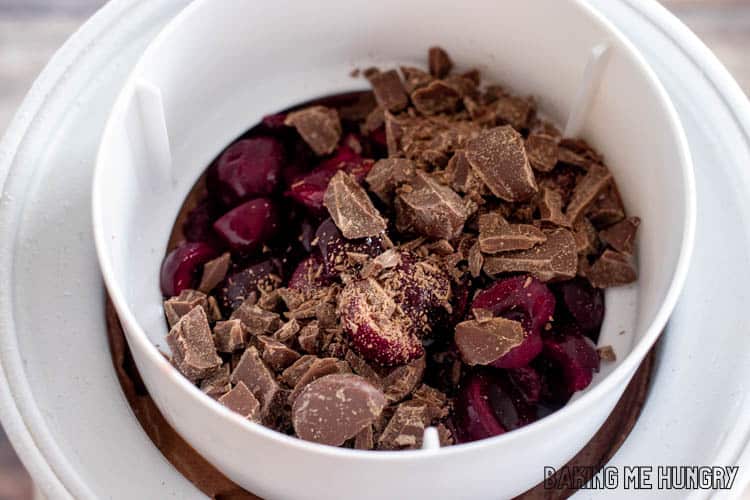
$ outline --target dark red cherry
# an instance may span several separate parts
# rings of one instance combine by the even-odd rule
[[[327,218],[321,223],[316,231],[316,236],[317,244],[322,256],[326,274],[329,277],[334,277],[339,275],[341,271],[341,266],[347,262],[347,252],[358,253],[365,254],[374,257],[382,253],[385,249],[382,239],[379,237],[371,237],[354,240],[349,240],[345,239],[331,218]]]
[[[332,282],[326,277],[322,259],[318,254],[312,254],[297,265],[289,280],[288,288],[296,290],[303,293],[311,293],[327,286]]]
[[[279,228],[279,215],[273,201],[266,198],[259,198],[244,203],[225,214],[214,223],[213,227],[218,236],[235,252],[247,253],[257,249],[275,235]]]
[[[261,121],[262,127],[267,130],[273,132],[279,131],[286,130],[287,126],[286,127],[285,122],[287,115],[286,113],[277,113],[264,116]]]
[[[557,364],[561,370],[564,379],[566,392],[571,395],[575,392],[585,389],[590,383],[594,372],[599,371],[599,356],[592,341],[583,335],[575,333],[557,333],[544,339],[543,357]]]
[[[183,290],[194,287],[199,278],[203,264],[218,256],[217,250],[209,244],[201,242],[185,242],[168,253],[162,264],[160,275],[160,284],[162,292],[165,297],[177,296]]]
[[[492,311],[495,316],[500,316],[520,321],[524,326],[525,338],[522,344],[516,347],[491,364],[498,368],[519,368],[525,366],[542,351],[541,332],[545,324],[551,321],[555,310],[555,297],[547,286],[534,278],[526,276],[515,276],[497,281],[488,288],[478,293],[472,302],[472,309],[486,309]]]
[[[592,287],[587,280],[580,278],[576,278],[572,280],[560,283],[558,286],[559,295],[562,299],[563,304],[572,318],[584,332],[586,334],[594,339],[597,337],[603,321],[605,310],[603,290]]]
[[[214,293],[221,309],[227,316],[238,307],[245,299],[250,297],[252,293],[259,294],[258,285],[262,283],[264,280],[268,280],[270,275],[277,274],[279,271],[277,264],[270,260],[267,260],[247,267],[241,270],[230,273],[223,282],[216,287]]]
[[[214,174],[217,194],[226,206],[232,206],[242,201],[253,197],[270,195],[274,192],[279,182],[284,161],[284,150],[282,144],[274,138],[262,136],[237,141],[227,148],[217,160]]]

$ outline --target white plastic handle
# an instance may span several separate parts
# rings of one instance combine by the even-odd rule
[[[135,85],[134,101],[138,108],[140,120],[142,136],[146,151],[148,163],[154,174],[161,176],[162,181],[173,184],[176,180],[173,175],[171,150],[161,91],[156,85],[144,80],[138,80]]]
[[[611,46],[606,42],[597,45],[591,48],[580,86],[574,99],[572,105],[564,130],[564,137],[575,137],[579,136],[582,130],[589,111],[598,91],[602,78],[603,74],[608,62],[608,54]]]

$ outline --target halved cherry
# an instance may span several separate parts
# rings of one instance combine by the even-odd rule
[[[216,287],[214,292],[217,300],[223,312],[228,315],[241,304],[245,299],[250,297],[252,293],[259,293],[258,286],[271,275],[279,272],[278,265],[269,259],[249,266],[243,269],[233,272],[227,276],[223,282]]]
[[[594,372],[598,372],[600,363],[599,356],[592,341],[579,333],[570,330],[563,333],[557,333],[544,339],[543,356],[558,365],[562,371],[567,393],[571,395],[575,392],[585,389],[590,383]]]
[[[239,140],[228,147],[217,160],[213,174],[217,194],[226,206],[232,206],[251,197],[271,195],[275,190],[279,182],[284,161],[284,150],[282,144],[272,137],[261,136]]]
[[[332,283],[325,274],[322,258],[316,253],[309,256],[300,262],[295,269],[290,278],[287,287],[303,293],[311,293]]]
[[[316,238],[318,247],[320,250],[325,268],[325,272],[328,277],[334,277],[340,274],[342,266],[347,263],[347,253],[359,253],[368,255],[374,257],[382,253],[385,249],[382,239],[379,237],[370,237],[354,240],[349,240],[345,239],[331,218],[327,218],[321,223],[316,231]]]
[[[562,304],[571,317],[586,335],[596,341],[603,321],[605,310],[603,290],[592,287],[587,280],[580,278],[576,278],[572,280],[556,284],[559,295],[562,299]]]
[[[248,253],[258,248],[274,236],[279,228],[279,215],[273,201],[265,197],[248,201],[226,213],[214,223],[213,227],[218,236],[235,252]]]
[[[195,286],[199,278],[203,264],[218,256],[218,251],[211,245],[201,242],[185,242],[168,253],[161,266],[160,279],[160,284],[162,292],[165,297],[177,296],[182,291]]]

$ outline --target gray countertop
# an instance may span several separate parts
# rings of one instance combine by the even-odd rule
[[[6,128],[19,104],[36,76],[56,50],[75,29],[103,4],[106,0],[0,0],[0,136]],[[662,2],[696,32],[724,63],[746,92],[750,94],[750,59],[747,55],[747,50],[750,45],[750,0],[666,0]],[[0,500],[24,500],[32,497],[31,483],[22,466],[16,458],[7,440],[0,429]]]

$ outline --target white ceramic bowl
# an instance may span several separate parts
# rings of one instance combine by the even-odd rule
[[[692,169],[683,131],[667,95],[645,62],[612,26],[580,1],[547,0],[503,2],[480,0],[461,5],[449,0],[313,2],[275,1],[197,0],[172,21],[146,51],[118,98],[103,135],[95,173],[93,197],[94,230],[101,267],[141,375],[164,416],[202,455],[244,488],[268,498],[496,498],[516,495],[542,480],[544,465],[559,467],[581,449],[607,417],[645,354],[657,339],[674,306],[685,277],[692,246],[695,212]],[[167,363],[155,345],[167,350],[158,275],[170,230],[183,199],[208,162],[234,138],[267,114],[313,98],[366,86],[348,76],[352,67],[423,65],[427,47],[436,43],[445,47],[461,67],[479,67],[486,82],[501,82],[520,92],[536,96],[543,112],[561,124],[570,114],[592,46],[608,44],[607,61],[581,125],[581,134],[606,156],[629,212],[643,218],[638,241],[639,283],[607,294],[607,312],[601,342],[615,344],[619,360],[597,376],[591,386],[563,409],[531,425],[496,438],[442,449],[393,452],[364,452],[322,446],[285,436],[240,418],[200,392]]]

